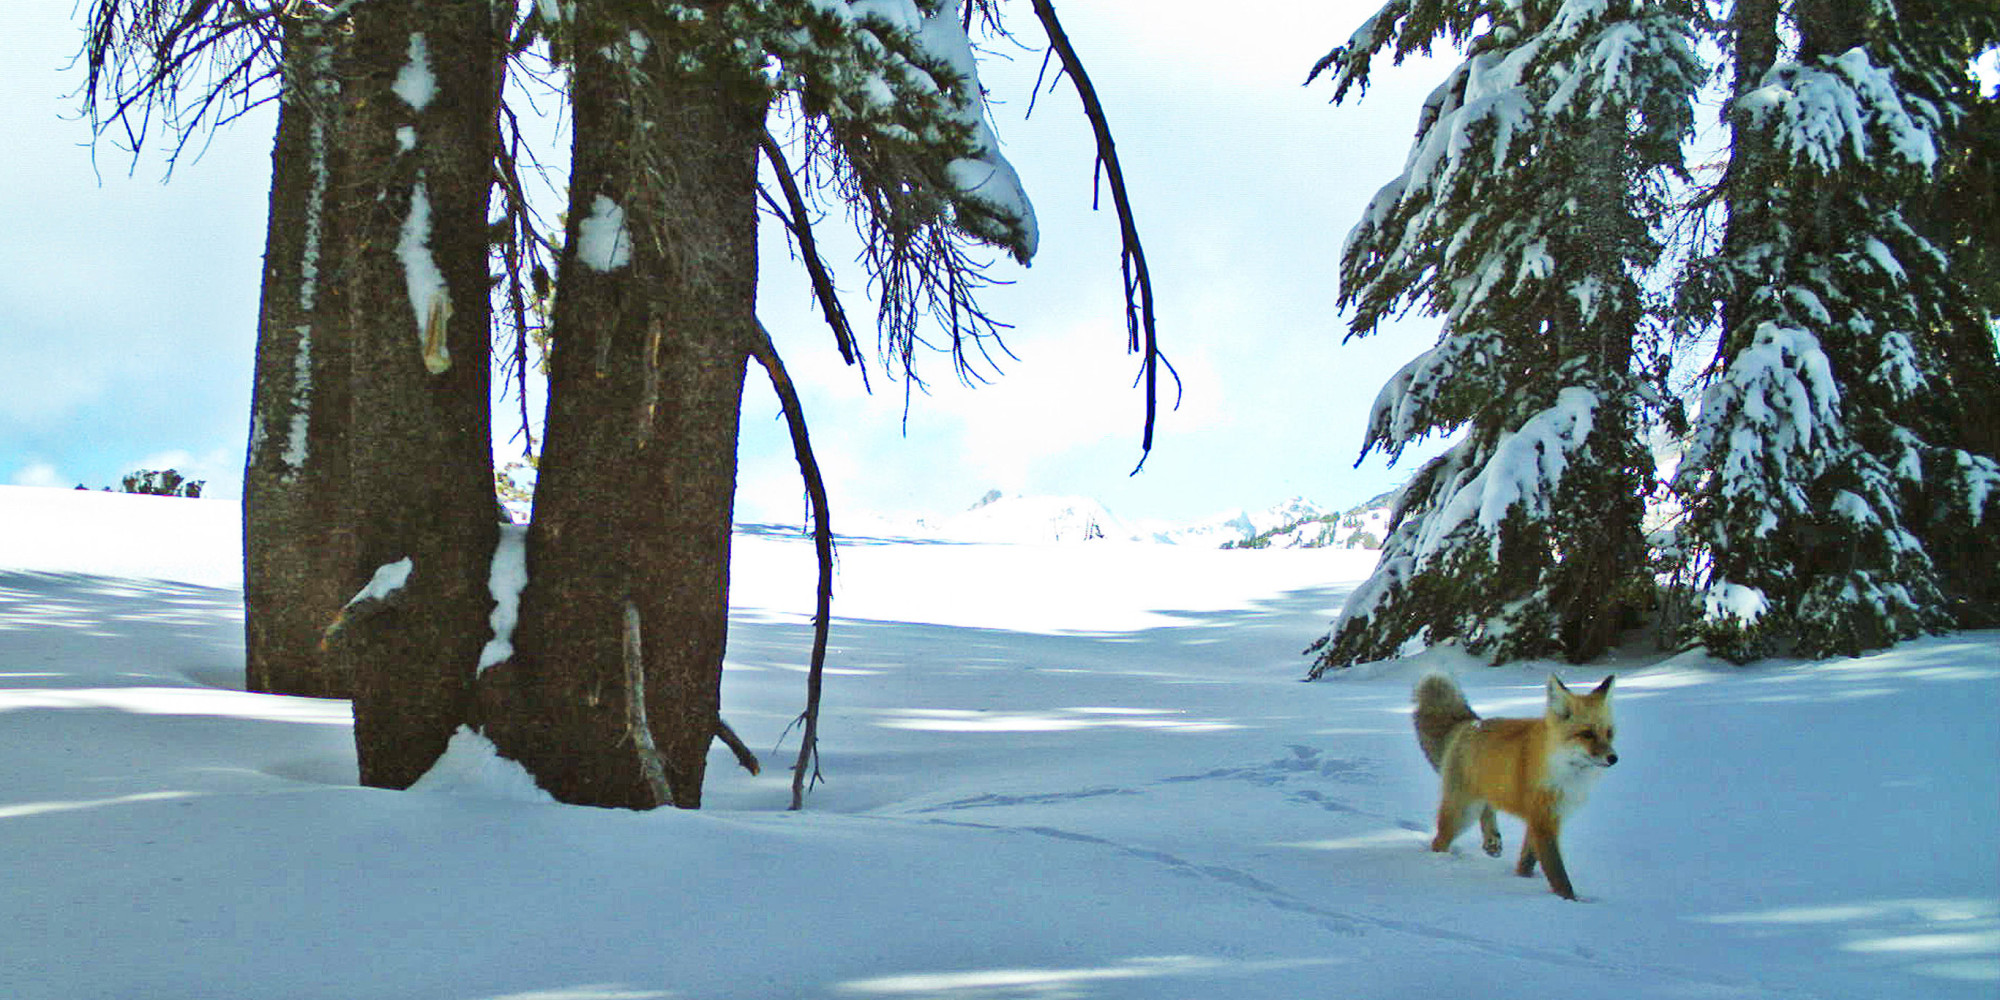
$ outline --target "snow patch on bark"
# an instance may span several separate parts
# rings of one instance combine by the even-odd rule
[[[437,92],[436,79],[431,67],[427,44],[422,32],[411,33],[408,51],[408,61],[400,70],[391,88],[394,93],[413,109],[421,113],[435,97]]]
[[[413,559],[406,557],[400,560],[383,565],[376,570],[369,582],[347,602],[346,607],[351,607],[369,600],[385,600],[405,586],[414,568]]]
[[[527,583],[527,569],[525,555],[526,525],[505,524],[501,526],[489,573],[489,592],[496,604],[489,617],[492,636],[483,649],[476,669],[480,673],[514,655],[511,637],[518,621],[520,596]]]
[[[431,211],[426,185],[420,171],[411,194],[409,210],[401,230],[396,250],[404,270],[408,297],[414,312],[418,342],[426,368],[434,375],[450,369],[451,361],[445,333],[452,310],[447,284],[431,252]]]
[[[600,194],[593,199],[591,214],[579,223],[578,257],[581,262],[595,271],[605,273],[626,265],[630,260],[631,238],[625,224],[625,210],[610,198]]]
[[[309,415],[312,385],[311,376],[311,325],[307,324],[297,327],[298,343],[294,361],[294,376],[288,439],[281,460],[293,471],[303,469],[308,457]]]

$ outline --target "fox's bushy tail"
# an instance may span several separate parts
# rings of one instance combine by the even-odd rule
[[[1470,707],[1457,683],[1447,675],[1433,672],[1425,675],[1418,682],[1413,693],[1414,712],[1413,721],[1420,746],[1434,769],[1440,768],[1444,750],[1452,734],[1459,726],[1475,722],[1480,718]]]

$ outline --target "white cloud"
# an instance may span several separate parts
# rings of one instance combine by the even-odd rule
[[[53,464],[43,461],[32,461],[17,468],[9,481],[10,485],[33,487],[59,487],[73,485],[64,479]]]

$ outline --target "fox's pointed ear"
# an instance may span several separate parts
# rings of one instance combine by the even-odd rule
[[[1597,688],[1592,692],[1592,696],[1603,696],[1609,694],[1613,686],[1615,675],[1607,675]]]
[[[1548,713],[1560,719],[1567,719],[1571,713],[1570,704],[1574,695],[1553,672],[1548,679],[1546,687]]]

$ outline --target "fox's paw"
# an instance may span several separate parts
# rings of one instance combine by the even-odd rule
[[[1500,857],[1503,852],[1502,840],[1498,835],[1482,838],[1482,848],[1485,854],[1490,857]]]

